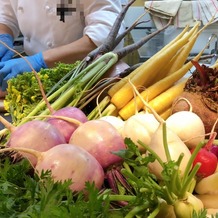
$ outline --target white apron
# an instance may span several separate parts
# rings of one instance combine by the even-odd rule
[[[0,0],[0,23],[3,23],[9,26],[12,30],[16,38],[20,31],[24,38],[24,50],[29,55],[52,48],[68,44],[80,38],[84,34],[88,35],[97,46],[103,42],[107,36],[109,31],[115,20],[117,15],[121,9],[121,2],[117,0],[42,0]],[[124,25],[121,29],[121,32],[124,28]]]

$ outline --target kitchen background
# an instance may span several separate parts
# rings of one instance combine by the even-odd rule
[[[150,40],[146,43],[137,51],[130,54],[125,60],[128,64],[132,65],[139,62],[142,62],[149,58],[175,37],[181,32],[183,28],[176,25],[172,25],[164,31],[159,34]],[[214,54],[214,58],[208,58],[202,61],[202,63],[211,64],[216,60],[218,52],[217,46],[218,34],[218,22],[214,22],[202,32],[195,44],[192,50],[190,55],[193,56],[203,49],[207,43],[210,38],[211,42],[204,54],[206,58],[209,55]],[[183,20],[187,23],[193,23],[193,20],[189,20],[190,15],[194,19],[197,15],[198,17],[197,19],[202,21],[202,23],[208,22],[204,19],[210,19],[209,12],[216,10],[218,10],[218,2],[215,0],[202,0],[200,1],[180,1],[186,4],[193,13],[191,15],[190,12],[183,15],[180,11],[180,16],[183,16]],[[132,30],[130,34],[126,37],[125,42],[127,44],[137,41],[141,38],[153,31],[155,31],[157,27],[156,23],[153,22],[152,16],[147,12],[144,17],[140,20],[149,21],[138,26]],[[145,2],[148,3],[153,4],[161,1],[152,1],[136,0],[133,4],[129,9],[125,18],[125,22],[128,28],[140,15],[144,13],[145,9]],[[162,0],[162,2],[167,2],[172,5],[176,0],[168,0],[166,1]],[[129,0],[124,0],[121,2],[125,5]],[[184,18],[187,14],[187,19]],[[183,27],[185,24],[183,22]],[[201,10],[200,12],[199,7]],[[206,15],[205,17],[204,12]]]
[[[157,1],[159,5],[161,1],[162,5],[170,4],[167,10],[171,10],[173,5],[175,5],[175,2],[181,3],[187,3],[189,10],[192,8],[193,14],[188,13],[184,14],[180,13],[180,17],[183,16],[182,19],[187,23],[191,22],[193,25],[193,20],[189,20],[184,18],[187,16],[197,17],[198,20],[202,20],[205,19],[201,10],[199,13],[199,8],[204,7],[208,10],[212,7],[213,11],[218,11],[218,0],[170,0],[154,1],[136,0],[129,9],[125,17],[125,23],[128,28],[140,15],[142,15],[145,11],[145,3],[153,6]],[[137,63],[142,62],[148,59],[165,45],[179,34],[182,30],[185,23],[183,23],[183,26],[173,25],[166,29],[143,45],[138,51],[133,52],[126,57],[124,61],[130,65],[133,65]],[[206,56],[214,53],[214,58],[210,59],[210,58],[204,60],[201,62],[208,64],[212,64],[216,60],[218,53],[217,43],[218,37],[218,22],[215,22],[205,29],[198,38],[196,43],[191,52],[191,56],[193,56],[203,49],[207,42],[212,37],[211,43],[205,51],[204,55]],[[157,22],[153,22],[153,17],[148,13],[146,13],[141,20],[146,22],[135,27],[131,32],[125,39],[125,44],[127,45],[137,41],[148,34],[149,34],[157,29]],[[14,45],[17,51],[22,52],[22,36],[17,38]],[[121,0],[122,4],[125,5],[127,4],[129,0]],[[210,18],[209,14],[206,14],[206,17]],[[196,10],[198,14],[196,16]],[[161,4],[158,9],[160,9]],[[210,13],[208,11],[205,13]],[[218,12],[217,15],[218,18]]]

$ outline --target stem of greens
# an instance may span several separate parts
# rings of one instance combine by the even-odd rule
[[[199,143],[195,148],[192,154],[191,155],[191,156],[185,169],[184,174],[182,181],[182,186],[185,184],[189,174],[192,168],[193,163],[195,158],[196,158],[197,154],[199,151],[204,145],[203,143]]]
[[[78,73],[76,69],[76,76],[69,80],[65,85],[58,89],[58,90],[48,97],[48,100],[51,101],[54,99],[56,99],[51,105],[54,110],[58,110],[58,109],[68,105],[71,98],[77,99],[75,101],[76,104],[82,96],[86,93],[86,89],[90,88],[108,69],[116,63],[118,59],[117,55],[112,52],[110,52],[101,56],[85,68],[83,69],[81,68],[79,64],[78,68],[83,70],[79,72]],[[42,100],[37,106],[27,117],[30,116],[34,116],[45,107],[45,104]],[[45,109],[40,115],[45,115],[49,114],[49,110]]]
[[[162,125],[163,133],[163,143],[166,156],[168,162],[172,160],[170,154],[168,145],[167,136],[167,130],[166,123],[164,120],[161,125]]]
[[[136,196],[130,195],[110,195],[108,196],[110,201],[125,201],[129,202],[130,201],[134,201],[136,198]]]
[[[149,205],[149,203],[145,201],[143,205],[140,205],[133,208],[125,217],[126,218],[134,218],[138,213],[147,209]]]
[[[159,157],[157,153],[152,150],[151,148],[140,141],[137,142],[143,147],[150,153],[152,154],[162,167],[164,167],[164,163],[160,157]]]
[[[152,213],[150,214],[149,214],[148,218],[155,218],[160,211],[160,206],[158,203],[158,207],[154,209]]]
[[[189,186],[191,182],[194,178],[196,174],[200,167],[200,163],[197,163],[193,168],[189,175],[185,181],[185,183],[183,183],[182,188],[181,188],[179,197],[182,198],[183,198],[185,194],[189,188]]]

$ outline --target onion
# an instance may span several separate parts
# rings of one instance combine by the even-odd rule
[[[113,164],[120,162],[122,159],[116,155],[112,153],[121,150],[126,149],[126,147],[123,139],[119,132],[118,132],[116,128],[106,121],[102,120],[91,120],[79,126],[74,132],[71,137],[69,141],[70,144],[73,144],[81,147],[88,151],[91,154],[97,159],[103,168],[106,168]]]
[[[34,149],[38,151],[46,151],[51,148],[57,145],[62,143],[66,143],[64,136],[60,133],[58,129],[52,125],[44,121],[37,120],[33,120],[28,122],[27,122],[20,126],[15,127],[12,131],[10,135],[9,139],[7,143],[7,146],[13,148],[21,147],[30,148]],[[31,163],[34,167],[37,161],[36,159],[33,155],[25,153],[23,155],[30,160]]]
[[[52,118],[47,119],[47,122],[55,126],[64,136],[67,143],[68,143],[70,138],[72,134],[78,126],[78,124],[70,122],[67,121],[59,118],[54,118],[50,117]],[[74,107],[65,107],[56,111],[51,115],[56,116],[61,116],[71,118],[73,118],[83,123],[87,121],[88,121],[87,117],[83,111],[78,108]]]

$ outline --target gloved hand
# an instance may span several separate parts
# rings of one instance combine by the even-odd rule
[[[2,61],[0,62],[9,60],[13,57],[14,53],[14,52],[8,49],[6,46],[1,43],[0,44],[0,61]],[[11,48],[13,48],[13,37],[9,34],[0,34],[0,40],[5,43],[5,44]]]
[[[47,68],[47,66],[45,62],[43,57],[42,52],[41,52],[34,55],[25,57],[28,60],[26,61],[25,59],[21,58],[12,59],[4,62],[0,62],[0,85],[3,91],[5,91],[7,87],[7,81],[11,78],[15,77],[19,74],[21,74],[24,72],[31,72],[32,70],[27,61],[31,64],[32,68],[37,72],[38,72],[43,68]]]

